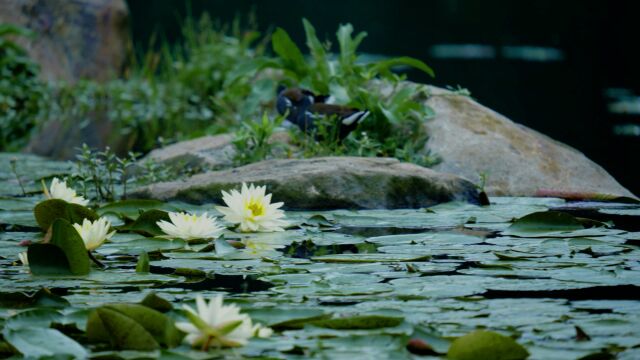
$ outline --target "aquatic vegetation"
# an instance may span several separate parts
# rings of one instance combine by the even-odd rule
[[[29,197],[15,197],[22,193],[5,166],[0,169],[0,223],[0,311],[3,356],[47,356],[134,356],[148,358],[209,356],[290,358],[311,357],[339,358],[344,356],[409,358],[415,354],[443,357],[479,358],[486,351],[520,359],[529,353],[531,358],[578,358],[595,354],[632,358],[637,355],[638,291],[638,233],[633,230],[640,212],[637,205],[618,203],[586,203],[577,217],[572,203],[552,198],[493,198],[490,207],[451,202],[424,209],[378,210],[288,211],[286,231],[265,233],[226,232],[224,237],[190,243],[186,250],[184,240],[166,241],[156,222],[161,218],[169,220],[169,212],[203,213],[220,216],[210,204],[196,205],[146,200],[130,200],[102,203],[95,211],[59,200],[44,200],[36,193],[41,176],[61,176],[71,170],[66,163],[49,162],[46,166],[26,154],[11,155],[33,160],[36,168],[22,175]],[[234,305],[244,324],[245,315],[251,319],[251,327],[244,325],[241,338],[249,340],[242,346],[227,349],[210,341],[208,353],[199,353],[207,339],[193,346],[183,336],[203,334],[199,330],[185,334],[175,326],[190,321],[182,309],[197,297],[225,296],[219,307]],[[117,233],[92,252],[106,267],[92,266],[82,239],[72,224],[98,214],[112,222]],[[29,272],[16,261],[27,245]],[[49,243],[42,243],[48,228],[52,228]],[[148,263],[136,270],[145,253]],[[45,214],[56,219],[44,221]],[[632,221],[616,221],[629,216]],[[49,227],[41,228],[37,219]],[[614,226],[606,219],[616,219]]]
[[[216,207],[216,209],[224,215],[224,219],[230,223],[237,224],[239,232],[265,232],[284,231],[284,227],[288,225],[284,219],[285,215],[283,211],[279,209],[285,204],[281,202],[275,203],[271,203],[272,194],[266,194],[266,186],[256,186],[252,184],[248,186],[244,182],[240,191],[233,189],[230,192],[222,191],[223,197],[226,207]]]

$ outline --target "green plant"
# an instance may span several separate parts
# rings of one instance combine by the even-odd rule
[[[394,73],[391,69],[400,65],[413,67],[433,76],[433,71],[424,63],[414,58],[402,57],[366,63],[358,62],[357,48],[366,36],[365,31],[353,36],[353,27],[349,24],[340,26],[336,34],[339,50],[334,58],[329,54],[330,46],[317,38],[314,27],[307,20],[303,19],[307,46],[311,56],[311,61],[307,61],[300,50],[291,39],[284,29],[278,28],[272,36],[273,51],[278,55],[277,61],[264,65],[279,69],[283,72],[287,85],[305,87],[317,93],[332,95],[338,104],[369,110],[371,114],[350,137],[356,138],[338,145],[334,136],[317,136],[314,145],[334,154],[363,154],[362,143],[381,145],[374,154],[370,153],[372,147],[367,148],[367,153],[374,156],[395,156],[399,154],[408,160],[430,166],[436,159],[428,154],[418,155],[428,137],[421,122],[433,116],[434,112],[423,102],[428,95],[424,87],[405,86],[401,82],[406,76]],[[310,155],[315,155],[319,151],[313,150]],[[358,139],[364,133],[366,138]]]
[[[260,121],[247,121],[243,122],[241,127],[235,132],[235,136],[233,143],[236,150],[233,161],[237,165],[242,165],[263,160],[273,155],[274,145],[271,139],[275,129],[281,124],[284,119],[283,117],[276,117],[272,122],[266,112],[264,112]]]
[[[43,117],[43,110],[48,100],[48,90],[46,85],[38,79],[39,69],[35,63],[30,60],[25,50],[12,39],[18,37],[31,37],[32,33],[22,28],[7,24],[0,24],[0,151],[14,151],[19,149],[25,144],[29,134],[34,127]]]

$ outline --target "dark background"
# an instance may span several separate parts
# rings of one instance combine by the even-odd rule
[[[635,194],[640,194],[640,173],[636,156],[640,153],[640,109],[633,111],[610,111],[608,106],[621,100],[640,108],[640,57],[637,50],[639,30],[640,1],[582,1],[519,1],[433,0],[429,1],[353,0],[296,1],[292,0],[192,0],[188,3],[181,0],[128,0],[132,16],[132,29],[136,45],[144,47],[154,32],[172,42],[180,39],[180,23],[189,10],[196,18],[205,11],[224,21],[230,21],[238,14],[245,15],[254,9],[261,32],[277,26],[284,28],[300,46],[304,46],[304,33],[300,18],[305,17],[313,23],[321,39],[330,39],[335,43],[335,31],[340,23],[352,22],[356,31],[367,31],[368,35],[359,49],[363,52],[386,55],[405,55],[419,58],[434,68],[437,77],[433,80],[419,73],[410,73],[409,79],[441,86],[461,86],[469,89],[476,100],[512,119],[577,148],[606,169]],[[473,44],[480,52],[444,54],[441,50],[463,44]],[[533,49],[534,55],[511,54],[508,49]],[[619,134],[622,128],[634,134]]]

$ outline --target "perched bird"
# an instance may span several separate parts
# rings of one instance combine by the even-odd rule
[[[363,121],[369,114],[369,110],[361,110],[339,105],[327,103],[330,97],[326,95],[317,95],[308,90],[299,88],[279,88],[276,106],[279,113],[283,115],[287,112],[287,120],[296,125],[306,133],[313,133],[318,127],[317,121],[321,119],[334,117],[338,128],[327,129],[330,131],[337,131],[338,139],[343,139],[358,126],[359,122]]]

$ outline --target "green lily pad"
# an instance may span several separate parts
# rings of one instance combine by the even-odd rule
[[[29,265],[34,275],[62,275],[66,274],[79,275],[87,275],[90,271],[90,266],[88,254],[83,240],[75,229],[68,221],[59,218],[53,221],[50,242],[45,244],[34,244],[28,247],[28,255]]]
[[[4,339],[20,352],[24,357],[31,358],[36,358],[66,356],[78,359],[83,359],[88,357],[88,351],[75,341],[55,329],[34,327],[28,327],[16,329],[5,328],[2,333]]]
[[[451,345],[447,354],[448,358],[454,360],[519,360],[526,359],[529,355],[527,350],[511,338],[491,331],[477,330],[455,340]]]
[[[177,211],[175,207],[158,200],[138,199],[131,199],[129,200],[123,200],[110,203],[99,208],[95,211],[100,215],[109,212],[117,213],[124,217],[131,219],[137,219],[140,214],[152,210]]]
[[[92,210],[86,207],[76,204],[69,203],[63,200],[57,199],[50,199],[39,203],[34,207],[34,214],[38,225],[46,232],[56,219],[64,219],[72,224],[81,223],[84,219],[88,219],[92,221],[98,219],[98,215]]]
[[[149,307],[137,304],[109,304],[98,308],[90,314],[87,323],[87,336],[91,342],[110,342],[113,347],[117,349],[140,350],[150,350],[157,349],[161,345],[168,347],[176,347],[182,339],[183,335],[175,326],[172,320],[165,315]]]

